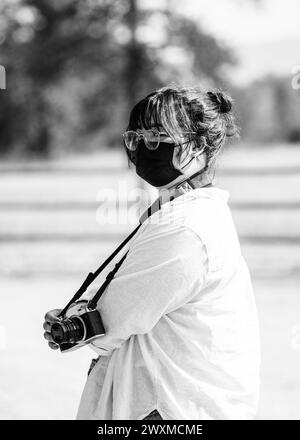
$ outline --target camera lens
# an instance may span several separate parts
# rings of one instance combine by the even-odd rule
[[[73,317],[65,320],[61,322],[54,323],[51,328],[51,335],[54,342],[58,344],[65,343],[75,343],[81,341],[84,337],[85,330],[83,323],[79,318]]]

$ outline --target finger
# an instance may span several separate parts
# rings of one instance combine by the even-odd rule
[[[46,332],[50,332],[51,328],[51,325],[47,322],[45,321],[43,325],[43,327]]]
[[[55,322],[59,320],[58,316],[62,309],[55,309],[46,313],[44,320],[50,322]]]
[[[58,320],[58,316],[61,310],[62,309],[54,309],[46,313],[45,318],[44,316],[45,321],[52,322],[54,322]]]
[[[54,350],[57,350],[59,347],[59,345],[54,343],[55,342],[48,342],[49,347]]]
[[[48,332],[44,332],[44,335],[43,335],[46,340],[53,342],[53,340],[51,335],[52,334]]]
[[[174,142],[172,138],[168,136],[164,136],[162,134],[160,139],[162,139],[160,140],[166,143],[172,143]]]

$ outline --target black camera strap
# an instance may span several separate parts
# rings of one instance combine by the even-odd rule
[[[90,272],[80,287],[77,291],[72,298],[60,313],[58,317],[64,316],[67,310],[70,306],[73,303],[77,300],[85,293],[87,289],[105,268],[113,259],[127,243],[128,243],[138,230],[142,224],[141,222],[125,239],[112,253],[101,265],[95,272]],[[105,284],[105,289],[113,277],[116,271],[118,270],[119,266],[118,266],[113,275],[112,278],[109,278],[109,282],[105,281],[101,287]],[[123,261],[127,253],[126,253],[122,260]],[[99,292],[100,288],[97,293]]]
[[[60,313],[58,317],[64,316],[69,307],[85,293],[87,289],[113,259],[132,238],[137,232],[145,220],[161,208],[161,201],[159,197],[146,211],[141,217],[139,225],[134,229],[112,253],[101,265],[95,272],[90,272],[80,287],[68,303]],[[95,309],[100,298],[114,277],[116,273],[126,258],[128,250],[115,265],[112,271],[110,271],[103,283],[89,302],[87,307],[92,310]],[[199,171],[175,186],[176,189],[179,189],[181,185],[187,182],[193,190],[195,187],[191,180],[203,171]],[[203,187],[211,185],[211,182],[207,185],[203,185]],[[175,198],[176,197],[172,197],[171,200]]]
[[[98,301],[112,280],[125,259],[127,255],[128,251],[122,256],[122,257],[115,265],[114,270],[110,271],[105,280],[91,300],[88,303],[87,308],[91,310],[95,309],[97,305]]]
[[[58,317],[64,316],[69,307],[82,296],[93,282],[113,259],[121,250],[132,238],[137,232],[141,226],[143,222],[161,207],[160,199],[158,198],[146,211],[140,219],[140,223],[123,241],[112,253],[101,265],[95,272],[90,272],[82,284],[68,303],[59,314]],[[95,308],[100,297],[111,281],[114,277],[115,274],[125,259],[128,251],[127,251],[121,259],[115,266],[113,270],[108,274],[104,282],[100,287],[93,298],[92,298],[88,304],[88,308],[94,309]]]

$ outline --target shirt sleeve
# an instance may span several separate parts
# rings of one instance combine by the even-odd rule
[[[148,333],[157,323],[163,315],[169,313],[189,301],[201,289],[207,270],[207,255],[205,247],[198,235],[186,226],[172,227],[165,231],[158,225],[147,225],[132,245],[123,264],[99,301],[97,308],[100,312],[106,333],[91,342],[91,347],[101,355],[108,355],[133,335]]]

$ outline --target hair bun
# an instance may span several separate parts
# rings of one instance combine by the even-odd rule
[[[217,92],[207,92],[207,94],[212,102],[218,107],[218,111],[223,114],[229,113],[231,111],[232,107],[232,102],[229,96],[225,95],[224,93],[220,91],[215,91]]]

